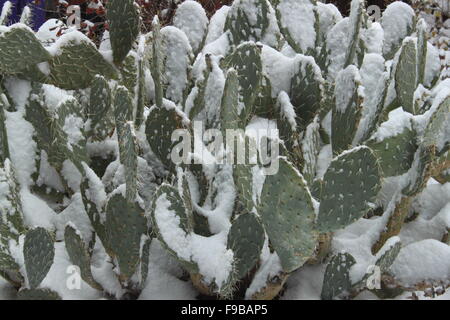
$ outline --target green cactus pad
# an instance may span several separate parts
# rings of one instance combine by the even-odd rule
[[[89,101],[86,112],[88,119],[90,119],[90,137],[94,140],[102,141],[111,134],[114,128],[114,121],[112,113],[112,95],[111,90],[107,81],[103,76],[97,75],[94,79],[91,86]]]
[[[338,154],[347,149],[352,145],[362,114],[362,99],[359,94],[360,82],[360,78],[358,69],[355,66],[351,65],[339,73],[336,79],[335,92],[335,103],[332,110],[332,121],[331,125],[332,129],[332,134],[331,136],[333,153]]]
[[[65,229],[64,237],[66,249],[72,263],[80,268],[80,274],[82,279],[87,283],[94,288],[98,290],[102,290],[102,286],[97,283],[93,277],[91,270],[91,259],[87,249],[84,241],[81,237],[79,231],[73,227],[68,224]]]
[[[40,63],[49,61],[52,58],[46,49],[42,45],[30,29],[19,25],[15,25],[6,31],[0,32],[0,38],[1,42],[0,49],[0,73],[9,74],[13,75],[22,73],[24,71],[35,66]]]
[[[194,58],[189,41],[185,34],[179,29],[173,26],[167,26],[161,29],[162,45],[162,49],[165,54],[164,59],[164,72],[163,76],[164,82],[164,89],[165,97],[177,104],[183,104],[189,92],[191,81],[191,65]]]
[[[114,63],[120,65],[131,49],[139,33],[139,9],[135,4],[134,0],[109,0],[107,6],[107,18],[109,22],[109,28],[111,45],[113,50]]]
[[[66,159],[69,159],[80,171],[84,170],[81,164],[83,162],[89,163],[90,161],[87,153],[86,144],[86,140],[84,132],[84,120],[81,105],[74,99],[69,99],[62,103],[61,103],[57,111],[54,128],[54,135],[57,143],[62,143],[66,142],[66,146],[62,146],[62,150],[65,154]],[[73,132],[74,127],[78,129],[78,132]]]
[[[392,264],[393,264],[399,253],[401,248],[401,243],[402,242],[398,241],[393,245],[391,246],[385,251],[383,253],[377,260],[375,264],[376,266],[380,267],[381,273],[384,273],[388,271]]]
[[[350,33],[349,37],[350,41],[346,54],[344,68],[354,63],[354,62],[360,42],[360,38],[361,28],[363,21],[363,13],[365,5],[364,0],[352,0],[351,5],[351,9],[349,18],[350,24]]]
[[[323,94],[323,90],[322,89],[324,81],[322,77],[321,72],[318,66],[314,61],[314,59],[305,57],[305,58],[300,59],[296,65],[296,72],[291,80],[290,93],[291,102],[295,110],[297,118],[297,122],[301,125],[301,129],[304,129],[309,122],[314,118],[320,107]]]
[[[144,288],[145,285],[147,280],[149,268],[149,264],[150,248],[152,242],[152,238],[147,238],[149,239],[146,239],[142,247],[142,250],[140,260],[140,272],[141,276],[140,283],[141,288]]]
[[[324,280],[322,288],[321,297],[324,300],[331,300],[340,294],[352,288],[352,284],[350,278],[349,272],[351,268],[356,262],[352,255],[345,253],[340,253],[335,255],[327,266],[324,277]]]
[[[428,147],[435,146],[437,154],[440,155],[446,152],[450,147],[450,95],[441,102],[432,116],[425,131],[423,141],[424,146]]]
[[[417,63],[418,67],[417,82],[419,84],[424,83],[425,78],[425,74],[427,54],[428,49],[427,36],[427,32],[426,30],[427,26],[425,20],[420,19],[417,24],[417,38],[418,36],[417,45]]]
[[[14,279],[21,284],[23,282],[23,278],[20,272],[20,267],[15,260],[11,254],[9,245],[11,239],[14,239],[17,235],[12,232],[9,228],[9,226],[3,223],[0,223],[0,276],[4,277],[6,280],[11,281]]]
[[[177,216],[179,222],[178,227],[187,235],[192,231],[189,217],[185,209],[183,201],[177,189],[174,187],[167,184],[162,184],[156,192],[154,198],[151,211],[152,227],[162,245],[173,255],[177,258],[184,267],[191,272],[198,273],[198,268],[196,264],[191,261],[179,256],[178,255],[175,248],[171,247],[164,237],[159,228],[158,219],[156,218],[158,210],[164,210],[167,208],[161,208],[159,201],[168,201],[170,205],[167,209]]]
[[[119,142],[120,160],[122,164],[125,168],[126,192],[126,197],[127,201],[133,202],[136,198],[137,186],[137,172],[138,160],[137,156],[138,152],[138,148],[135,134],[134,130],[134,126],[133,122],[129,122],[124,125],[123,131],[121,135],[119,135]]]
[[[133,97],[135,93],[138,80],[138,72],[139,74],[138,65],[138,58],[135,52],[132,51],[127,55],[120,68],[121,76],[121,84],[126,87]]]
[[[152,23],[151,44],[151,54],[150,69],[152,77],[154,81],[155,87],[155,103],[160,109],[163,105],[164,91],[162,83],[165,81],[163,76],[164,64],[164,54],[163,50],[162,37],[160,31],[160,25],[159,21],[158,16],[155,16]]]
[[[0,167],[0,185],[2,185],[2,189],[0,192],[0,272],[4,278],[15,284],[23,282],[23,278],[20,272],[20,267],[15,260],[12,255],[9,243],[14,242],[18,243],[20,235],[24,233],[25,229],[23,224],[22,205],[19,190],[19,185],[17,182],[13,168],[9,159],[6,159],[2,167]]]
[[[312,185],[315,178],[316,173],[316,169],[318,158],[319,153],[321,148],[320,129],[320,124],[319,119],[317,116],[312,123],[307,126],[304,137],[301,144],[302,154],[303,159],[304,163],[302,172],[305,178],[309,185]]]
[[[233,166],[233,175],[234,181],[238,195],[239,200],[245,209],[245,211],[251,212],[254,208],[253,195],[253,175],[252,166],[247,164],[238,164]]]
[[[184,113],[180,110],[174,104],[165,99],[162,108],[154,107],[151,109],[146,122],[146,136],[152,150],[169,170],[174,170],[174,164],[171,159],[171,155],[173,148],[178,142],[172,142],[171,137],[174,131],[178,129],[183,129],[187,128],[187,118]]]
[[[35,130],[35,139],[39,148],[47,153],[49,163],[58,170],[62,170],[63,162],[67,159],[71,160],[78,169],[82,171],[81,162],[89,162],[86,151],[86,140],[77,136],[71,141],[70,136],[63,130],[66,123],[73,125],[73,121],[82,124],[82,119],[80,106],[73,97],[61,103],[56,114],[46,108],[42,90],[37,84],[33,89],[26,107],[26,113],[25,117],[33,126]],[[78,128],[83,135],[84,133],[82,126]]]
[[[369,210],[369,204],[374,202],[381,187],[381,171],[379,167],[378,161],[372,150],[366,146],[362,146],[343,153],[332,161],[324,177],[324,183],[322,187],[320,207],[317,223],[318,227],[321,232],[331,232],[344,227],[361,218]]]
[[[238,111],[239,97],[238,93],[239,91],[238,73],[234,69],[230,69],[227,74],[224,91],[222,98],[221,105],[221,129],[223,137],[226,137],[226,130],[229,129],[234,130],[240,128],[240,123]]]
[[[409,173],[409,180],[407,186],[401,191],[407,196],[414,196],[421,192],[426,185],[428,180],[431,176],[432,166],[435,159],[435,151],[436,147],[434,145],[428,146],[422,144],[419,147],[415,155],[415,157]]]
[[[4,165],[3,164],[7,157],[8,159],[9,157],[9,150],[7,134],[5,123],[6,122],[5,111],[6,108],[9,104],[6,97],[1,91],[1,88],[0,90],[0,165]]]
[[[303,178],[293,166],[283,158],[279,158],[279,172],[275,175],[271,175],[266,177],[261,196],[261,201],[258,210],[272,246],[280,258],[282,267],[285,272],[291,272],[302,266],[314,253],[316,242],[318,236],[314,224],[315,214],[311,196],[306,186],[306,183]]]
[[[316,20],[312,25],[310,22],[318,18],[316,12],[317,8],[315,0],[276,0],[276,15],[279,28],[284,37],[290,46],[298,53],[303,54],[315,50],[314,46],[317,42],[318,33],[318,29],[316,25]],[[300,30],[290,19],[295,15],[305,20],[299,20],[299,23],[304,27]]]
[[[413,162],[415,153],[417,149],[416,133],[414,129],[405,128],[402,132],[397,135],[378,141],[374,139],[367,141],[366,145],[372,149],[379,158],[384,177],[397,176],[406,173],[410,168]]]
[[[0,219],[12,229],[10,233],[13,239],[17,241],[20,234],[22,234],[25,230],[23,221],[22,204],[20,193],[20,187],[16,177],[15,171],[9,159],[4,162],[3,168],[0,167],[0,182],[3,187],[0,193]]]
[[[106,218],[105,225],[107,237],[109,244],[109,248],[112,254],[117,260],[120,271],[120,280],[125,281],[131,278],[139,264],[140,260],[140,248],[142,235],[147,231],[147,222],[143,211],[137,203],[133,202],[128,202],[120,192],[111,196],[106,206]]]
[[[272,86],[269,78],[264,74],[261,83],[261,88],[258,96],[256,97],[254,105],[254,114],[257,116],[267,118],[273,118],[276,113],[276,99],[272,97]]]
[[[225,58],[223,62],[225,69],[233,68],[237,71],[239,86],[240,102],[245,106],[240,115],[242,120],[245,125],[249,119],[253,114],[255,99],[259,95],[263,75],[262,72],[261,49],[259,46],[252,42],[247,42],[238,46],[232,54]]]
[[[109,248],[109,244],[107,240],[106,230],[104,224],[104,206],[105,204],[100,204],[99,203],[100,207],[97,206],[97,202],[95,198],[96,193],[100,192],[99,188],[96,184],[92,179],[90,175],[85,174],[80,185],[80,189],[84,206],[90,221],[95,232],[101,241],[107,252],[110,252]],[[85,168],[85,172],[87,172],[90,168]],[[91,171],[90,172],[92,174],[96,174]]]
[[[30,288],[33,289],[37,288],[42,281],[46,276],[52,266],[55,253],[54,240],[51,234],[45,228],[38,227],[27,232],[25,238],[23,250],[25,267]]]
[[[62,299],[58,293],[47,288],[31,289],[24,288],[19,291],[17,296],[19,301],[20,300],[37,300],[35,301],[44,300],[62,300]]]
[[[103,75],[108,78],[116,78],[116,72],[110,63],[105,60],[105,59],[90,40],[86,38],[78,42],[70,41],[60,48],[58,54],[54,56],[50,62],[50,73],[49,77],[51,84],[67,90],[83,89],[89,87],[97,74]]]
[[[395,87],[399,105],[402,106],[405,111],[415,114],[419,110],[415,110],[414,99],[414,94],[417,84],[417,67],[416,56],[417,54],[416,45],[413,39],[404,42],[401,51],[399,59],[395,72]]]
[[[236,279],[243,279],[255,266],[258,262],[265,239],[265,232],[260,222],[253,213],[245,213],[238,216],[234,221],[228,235],[228,240],[227,247],[233,250],[234,256],[236,263]]]
[[[197,90],[192,108],[190,109],[188,114],[190,119],[194,119],[201,111],[205,109],[206,102],[205,100],[206,90],[209,78],[212,71],[212,67],[211,56],[210,54],[206,54],[204,58],[205,59],[206,67],[203,73],[203,78],[198,80],[197,80],[195,88],[192,90]]]
[[[145,72],[148,68],[146,64],[141,60],[138,63],[138,77],[137,90],[136,109],[134,117],[135,119],[135,124],[136,128],[140,127],[144,120],[144,112],[147,96],[147,90],[145,82]]]
[[[230,40],[236,46],[245,41],[261,41],[269,27],[270,21],[269,15],[270,5],[267,0],[254,0],[250,1],[246,0],[241,0],[237,1],[234,1],[226,19],[224,31],[230,31]],[[252,13],[256,13],[256,19],[247,15]]]
[[[393,59],[398,50],[402,46],[402,41],[414,31],[416,18],[414,11],[407,3],[400,4],[392,2],[384,11],[381,20],[381,26],[383,27],[385,40],[383,46],[383,55],[387,61]],[[395,23],[396,28],[392,28],[392,23]]]

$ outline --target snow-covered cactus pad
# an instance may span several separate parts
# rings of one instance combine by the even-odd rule
[[[19,299],[111,299],[196,298],[198,294],[221,298],[273,299],[278,298],[355,298],[358,294],[406,298],[411,291],[420,297],[440,292],[448,295],[450,276],[449,222],[450,130],[450,81],[441,67],[439,50],[430,43],[425,20],[417,18],[412,7],[398,1],[389,5],[378,23],[370,20],[363,0],[352,0],[350,16],[344,18],[334,5],[311,0],[235,0],[209,18],[199,1],[183,0],[173,14],[173,25],[162,26],[155,15],[148,33],[143,32],[139,10],[134,0],[109,0],[106,9],[107,29],[96,43],[74,28],[54,29],[55,21],[49,21],[36,32],[26,25],[30,20],[26,11],[20,23],[7,26],[11,5],[8,1],[0,16],[0,299],[5,287]],[[79,290],[71,290],[78,280]]]

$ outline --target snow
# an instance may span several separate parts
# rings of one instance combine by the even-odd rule
[[[384,41],[384,31],[380,23],[376,22],[372,23],[368,29],[364,29],[362,34],[362,38],[367,49],[367,53],[373,53],[382,54],[383,47]]]
[[[179,29],[173,26],[167,26],[161,29],[161,35],[163,39],[164,52],[166,53],[165,68],[165,78],[168,82],[166,90],[166,97],[176,102],[182,101],[183,97],[183,92],[187,86],[188,78],[188,71],[192,58],[192,48],[186,35]]]
[[[149,260],[149,269],[146,283],[139,297],[139,300],[194,300],[198,294],[192,285],[186,281],[180,280],[183,274],[182,270],[176,259],[168,255],[157,239],[153,239],[150,249]]]
[[[314,48],[317,35],[314,27],[315,25],[315,7],[310,0],[282,0],[277,6],[277,11],[279,11],[281,19],[279,21],[282,28],[287,29],[291,38],[292,38],[302,51],[301,53],[305,53],[309,48]]]
[[[68,187],[73,191],[77,192],[80,188],[80,184],[82,179],[82,175],[75,165],[74,165],[72,161],[68,160],[64,160],[63,165],[61,171],[61,175],[67,183]]]
[[[48,45],[54,43],[58,38],[58,32],[59,32],[61,28],[65,27],[65,23],[60,20],[56,19],[50,19],[40,26],[40,27],[36,34],[36,36],[44,45]]]
[[[42,227],[48,230],[55,230],[55,220],[57,216],[54,210],[52,210],[46,202],[38,197],[34,195],[27,189],[22,189],[21,194],[22,205],[24,220],[24,224],[30,228],[37,227]]]
[[[31,175],[37,171],[35,157],[37,150],[36,142],[33,140],[34,130],[33,126],[27,121],[25,120],[21,111],[13,112],[5,112],[6,118],[6,126],[8,137],[8,141],[11,159],[16,170],[16,175],[19,183],[24,187],[29,186],[33,183]]]
[[[399,107],[389,113],[389,120],[382,123],[378,129],[371,138],[378,142],[380,142],[386,139],[397,135],[402,133],[405,129],[412,130],[412,123],[413,115],[409,113],[404,111],[403,108]]]
[[[382,103],[384,96],[386,84],[389,78],[389,73],[384,71],[385,69],[385,63],[384,59],[380,54],[370,53],[365,55],[361,68],[360,73],[365,96],[362,108],[362,117],[352,145],[358,144],[367,133],[367,131],[372,124],[376,115],[378,105]]]
[[[264,45],[262,47],[261,55],[263,67],[263,71],[270,80],[272,88],[272,97],[277,98],[280,92],[284,91],[289,94],[290,93],[291,81],[294,75],[299,72],[305,74],[305,69],[308,65],[313,67],[315,81],[322,82],[323,80],[320,69],[317,65],[312,57],[298,54],[292,57],[288,57],[276,50],[268,46]]]
[[[319,29],[321,37],[325,38],[330,29],[338,22],[342,20],[342,16],[340,12],[336,6],[330,3],[326,4],[321,2],[317,2],[317,9],[319,16],[320,27]]]
[[[396,1],[387,6],[387,7],[383,13],[381,22],[384,32],[384,39],[383,54],[386,55],[398,45],[404,37],[408,35],[408,30],[411,32],[413,22],[415,15],[414,10],[410,6],[405,3],[398,1]]]
[[[226,245],[227,237],[227,232],[221,232],[208,238],[193,233],[187,234],[180,226],[180,217],[175,214],[170,208],[171,204],[168,200],[166,194],[162,194],[156,201],[154,214],[158,229],[165,243],[183,260],[195,262],[198,266],[200,272],[207,283],[215,282],[219,290],[227,280],[232,269],[233,257],[232,251],[227,249]]]
[[[247,290],[245,294],[246,299],[250,299],[255,293],[257,293],[267,285],[267,281],[281,274],[282,272],[281,262],[276,252],[271,253],[268,244],[267,235],[260,257],[260,263],[261,265],[254,277],[252,282]]]
[[[80,289],[73,289],[71,290],[67,284],[69,283],[71,274],[72,274],[69,267],[74,266],[67,253],[64,243],[60,242],[61,243],[55,243],[55,256],[54,261],[47,275],[39,286],[43,288],[48,288],[56,292],[65,300],[95,300],[100,299],[102,295],[100,291],[95,290],[82,280],[81,283]]]
[[[3,83],[15,105],[18,111],[23,111],[28,100],[28,97],[31,91],[31,85],[29,81],[12,78],[5,78]]]
[[[448,284],[450,277],[450,246],[433,239],[425,240],[410,244],[402,248],[397,258],[392,266],[391,270],[395,277],[405,286],[413,286],[423,281],[428,281],[434,283],[441,281]]]
[[[66,33],[59,37],[54,44],[46,48],[49,53],[53,56],[61,55],[63,48],[71,45],[75,45],[86,44],[92,46],[96,46],[92,42],[87,36],[82,33],[78,31],[73,29],[68,29]]]
[[[320,264],[312,266],[308,265],[303,267],[299,270],[294,272],[287,281],[287,288],[281,300],[320,300],[326,264]]]
[[[432,45],[428,42],[427,45],[427,50],[426,61],[425,72],[424,85],[428,87],[430,87],[432,83],[439,75],[441,68],[439,53],[438,49]]]
[[[284,116],[289,123],[292,131],[295,132],[296,130],[297,125],[296,120],[296,114],[294,108],[295,107],[291,104],[290,99],[288,95],[285,91],[281,91],[278,96],[278,100],[277,101],[280,107],[280,112],[282,116]]]
[[[216,40],[223,34],[223,30],[225,26],[226,18],[230,9],[230,7],[225,5],[215,12],[211,19],[209,23],[208,29],[205,41],[205,44],[208,44]]]
[[[0,20],[0,25],[5,25],[8,20],[8,18],[12,11],[13,7],[13,3],[10,1],[6,1],[5,3],[4,1],[2,8],[1,7]]]
[[[328,69],[329,75],[328,75],[331,79],[335,78],[337,74],[344,66],[347,53],[347,48],[350,41],[349,32],[350,27],[350,23],[349,18],[344,18],[337,23],[336,23],[328,33],[326,41],[327,48],[329,51],[330,62]]]
[[[323,146],[319,153],[317,161],[316,175],[316,179],[318,180],[322,180],[333,158],[332,153],[332,148],[331,143],[327,145]]]
[[[64,234],[66,225],[70,223],[75,229],[79,231],[82,238],[88,244],[92,239],[93,230],[88,216],[85,210],[81,195],[80,193],[75,193],[72,197],[68,206],[60,213],[54,219],[57,232],[56,233],[56,240],[64,240]]]
[[[352,107],[351,103],[355,90],[358,90],[358,87],[361,82],[361,79],[359,71],[357,67],[353,65],[349,65],[347,68],[338,73],[336,80],[335,91],[335,97],[336,109],[341,113],[345,113],[348,107]]]
[[[173,21],[174,26],[178,28],[184,32],[189,40],[191,46],[195,52],[198,50],[205,36],[208,24],[209,21],[203,8],[197,1],[188,0],[179,5],[177,8]]]

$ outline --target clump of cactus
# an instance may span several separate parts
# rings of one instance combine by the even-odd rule
[[[370,243],[375,263],[386,277],[402,246],[396,237],[411,218],[411,205],[432,178],[441,183],[449,182],[450,110],[449,80],[442,77],[436,49],[428,43],[423,20],[418,20],[409,5],[390,4],[379,23],[370,22],[362,0],[352,0],[350,17],[343,18],[335,7],[311,0],[237,0],[217,12],[210,20],[196,1],[183,1],[174,16],[174,25],[161,28],[155,16],[150,33],[139,34],[139,11],[132,0],[108,0],[109,33],[99,48],[77,31],[70,31],[45,46],[31,29],[22,24],[0,27],[0,237],[0,275],[13,285],[22,299],[64,299],[63,291],[47,279],[55,273],[58,255],[65,255],[77,267],[84,284],[108,298],[137,298],[146,285],[153,242],[158,241],[167,253],[177,260],[199,293],[221,298],[273,299],[278,297],[290,275],[307,266],[327,263],[321,298],[350,297],[364,290],[368,274],[349,275],[350,269],[359,262],[348,252],[331,255],[333,234],[356,222],[380,215],[380,227]],[[257,153],[252,162],[244,152],[244,162],[229,161],[230,144],[215,146],[215,140],[197,131],[216,129],[225,137],[231,129],[241,134],[236,138]],[[178,150],[172,134],[180,129],[190,134],[192,150]],[[48,221],[33,220],[33,205],[59,214]],[[268,129],[261,137],[251,136],[251,128]],[[277,156],[264,160],[267,149],[280,152]],[[174,162],[174,150],[182,152],[182,161]],[[277,128],[278,136],[271,136],[268,128]],[[398,30],[390,28],[395,18]],[[19,84],[24,92],[15,94]],[[276,164],[278,171],[268,172]]]

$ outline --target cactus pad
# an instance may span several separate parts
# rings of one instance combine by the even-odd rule
[[[105,225],[107,237],[112,255],[117,259],[120,270],[120,280],[125,281],[129,279],[135,272],[140,260],[141,236],[147,232],[147,222],[143,211],[137,203],[133,202],[128,202],[121,193],[115,193],[108,201],[106,208],[106,218]]]
[[[107,6],[107,18],[109,22],[110,40],[113,51],[114,63],[120,65],[131,49],[139,33],[139,9],[135,4],[134,0],[109,0]]]
[[[317,222],[319,230],[323,232],[331,232],[348,225],[362,217],[369,210],[369,203],[374,202],[381,187],[381,175],[378,161],[373,152],[369,147],[362,146],[343,153],[332,161],[324,177],[324,182],[321,193],[322,197],[320,204],[320,208]]]
[[[293,166],[283,158],[279,158],[279,172],[275,175],[267,176],[263,188],[261,196],[261,202],[258,210],[271,243],[280,258],[282,267],[285,272],[292,272],[300,267],[313,255],[315,248],[318,235],[314,228],[314,223],[315,215],[311,196],[303,178]]]
[[[340,253],[334,256],[330,262],[327,266],[324,277],[324,280],[322,288],[321,298],[324,300],[330,300],[342,293],[352,288],[352,284],[350,279],[349,270],[356,262],[354,258],[350,254],[346,253]]]
[[[31,289],[36,289],[46,276],[52,265],[55,253],[54,240],[51,234],[46,229],[38,227],[27,232],[25,238],[23,250],[25,266],[29,285]]]
[[[265,236],[264,230],[261,224],[253,213],[245,213],[240,215],[239,215],[233,223],[228,235],[228,242],[227,247],[233,250],[236,263],[236,275],[238,279],[244,278],[255,266],[259,260],[262,248],[264,244]]]
[[[70,225],[66,225],[64,236],[66,249],[72,263],[80,268],[81,278],[87,283],[91,286],[96,289],[101,290],[102,288],[94,279],[91,270],[91,261],[86,245],[84,241],[81,237],[79,231]]]

